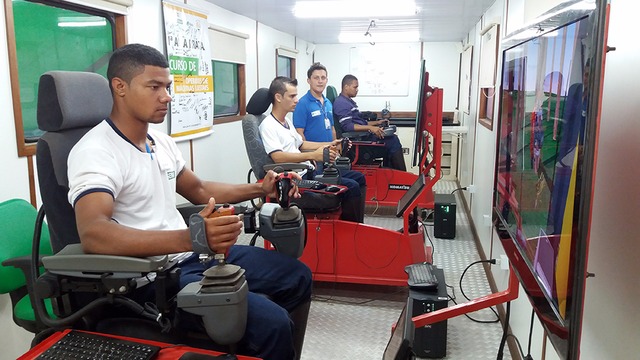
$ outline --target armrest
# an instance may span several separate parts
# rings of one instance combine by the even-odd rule
[[[352,140],[360,138],[364,138],[368,136],[370,132],[366,131],[353,131],[351,132],[342,132],[342,135],[341,133],[342,138],[348,138]]]
[[[55,255],[45,256],[41,259],[45,268],[50,272],[56,274],[63,274],[83,277],[87,277],[87,273],[123,273],[124,276],[129,277],[135,273],[143,274],[155,271],[164,270],[170,262],[167,255],[143,258],[120,256],[92,254],[85,254],[82,249],[81,244],[73,244],[68,245]]]
[[[273,170],[277,167],[281,167],[284,171],[303,170],[312,170],[313,168],[303,163],[279,163],[277,164],[269,164],[262,166],[266,173],[266,171]]]

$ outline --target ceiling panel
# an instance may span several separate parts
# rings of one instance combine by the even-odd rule
[[[461,41],[480,19],[482,14],[493,4],[495,0],[416,0],[416,5],[421,9],[415,16],[390,19],[376,19],[376,28],[372,31],[400,31],[419,30],[422,41],[430,42],[445,41]],[[211,3],[230,11],[258,21],[266,25],[312,43],[320,44],[325,43],[338,43],[338,35],[343,28],[352,31],[360,31],[364,34],[368,27],[371,19],[359,19],[355,18],[347,19],[298,19],[293,16],[292,10],[296,2],[295,0],[206,0]]]

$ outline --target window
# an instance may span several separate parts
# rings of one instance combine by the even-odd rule
[[[276,76],[285,76],[294,79],[296,78],[296,58],[297,50],[291,50],[283,48],[276,48]]]
[[[226,62],[213,60],[212,63],[214,83],[214,118],[217,118],[238,115],[240,111],[239,100],[239,93],[238,70],[242,65]]]
[[[35,143],[42,133],[38,128],[36,119],[38,82],[41,74],[50,70],[90,71],[105,75],[110,54],[116,46],[116,28],[124,34],[124,17],[101,11],[86,8],[66,3],[61,3],[45,0],[40,3],[22,0],[5,0],[5,5],[8,30],[7,34],[14,109],[14,115],[19,156],[29,156],[35,154]]]
[[[246,57],[245,42],[249,35],[209,24],[209,33],[214,83],[214,125],[217,124],[241,120],[246,113],[246,91],[245,68]]]

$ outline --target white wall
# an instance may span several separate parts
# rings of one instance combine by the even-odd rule
[[[386,101],[390,102],[390,111],[416,111],[418,99],[421,60],[423,55],[426,61],[426,70],[430,72],[430,84],[443,89],[443,111],[454,111],[457,105],[458,80],[457,80],[461,49],[461,44],[448,42],[442,43],[425,43],[422,56],[420,50],[420,44],[416,43],[396,44],[393,48],[387,44],[380,43],[375,45],[363,44],[316,44],[314,59],[326,66],[328,70],[329,84],[335,87],[340,94],[341,82],[343,76],[350,73],[350,53],[352,48],[360,49],[373,52],[372,56],[386,56],[392,51],[400,49],[403,54],[409,59],[408,76],[408,96],[368,96],[360,95],[355,99],[361,111],[379,111],[383,109]],[[364,81],[361,74],[352,74],[359,78],[359,80]]]
[[[640,314],[636,303],[640,296],[640,283],[637,278],[640,271],[640,246],[636,216],[640,213],[640,190],[637,185],[640,174],[640,168],[634,161],[640,153],[638,115],[640,111],[640,103],[629,99],[629,94],[640,94],[640,74],[632,70],[640,64],[640,52],[634,32],[629,30],[637,21],[640,4],[632,0],[612,1],[608,44],[619,49],[607,55],[602,103],[602,116],[600,128],[588,265],[588,270],[597,276],[587,281],[584,320],[581,349],[583,359],[638,359],[640,352]]]

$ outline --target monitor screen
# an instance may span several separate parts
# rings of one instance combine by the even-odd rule
[[[425,150],[422,143],[423,139],[421,132],[425,128],[422,122],[425,121],[426,115],[423,108],[426,101],[433,91],[433,88],[429,86],[429,74],[426,70],[426,62],[423,58],[421,62],[421,66],[419,82],[419,93],[416,114],[414,140],[413,157],[412,166],[417,166],[421,155],[421,151]]]
[[[407,360],[411,359],[411,352],[413,333],[413,329],[412,322],[408,322],[407,319],[408,313],[406,304],[405,305],[394,327],[390,338],[383,354],[383,360]]]
[[[413,183],[407,191],[398,202],[396,213],[396,217],[401,217],[410,205],[419,195],[425,185],[425,178],[424,174],[418,174],[416,181]]]
[[[604,52],[602,33],[606,29],[602,15],[606,8],[606,1],[573,0],[566,2],[542,16],[539,23],[510,35],[503,43],[498,136],[494,204],[494,220],[503,247],[548,335],[561,358],[577,358],[582,314],[588,226],[590,213],[593,172],[593,157],[595,153],[602,60]]]

